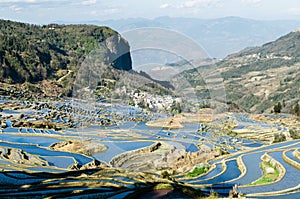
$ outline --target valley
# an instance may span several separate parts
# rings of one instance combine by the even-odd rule
[[[299,140],[300,136],[299,103],[299,45],[300,31],[295,31],[261,47],[250,48],[228,56],[222,60],[208,59],[191,63],[183,59],[165,66],[156,65],[150,72],[132,70],[130,45],[120,34],[107,27],[83,25],[61,25],[55,24],[40,26],[0,20],[0,78],[0,198],[65,198],[139,198],[160,196],[185,198],[228,197],[253,198],[278,198],[282,197],[290,199],[300,197],[299,186],[300,165]]]
[[[124,196],[133,197],[140,192],[147,193],[160,183],[169,185],[188,197],[192,197],[184,193],[185,187],[191,188],[193,193],[200,195],[210,194],[211,189],[220,196],[227,196],[234,186],[238,188],[237,192],[247,196],[258,198],[276,194],[295,195],[298,189],[298,182],[289,178],[299,179],[294,176],[299,173],[299,141],[293,139],[289,133],[291,129],[300,133],[300,122],[294,116],[281,114],[275,115],[231,113],[224,113],[212,119],[212,111],[206,108],[200,111],[198,115],[183,113],[172,118],[159,119],[162,114],[148,113],[139,108],[114,104],[99,103],[89,112],[77,109],[81,107],[87,109],[88,105],[83,102],[79,103],[67,98],[63,101],[25,102],[21,103],[7,97],[1,97],[1,103],[0,164],[2,177],[0,183],[7,186],[1,186],[0,195],[12,197],[40,195],[57,198],[66,194],[73,197],[81,197],[85,196],[112,198]],[[279,172],[279,176],[265,185],[262,190],[259,185],[251,185],[263,176],[260,166],[261,161],[268,162]],[[187,173],[204,164],[209,166],[208,171],[195,177],[188,177]],[[274,134],[284,134],[287,140],[282,143],[274,144]],[[170,119],[181,124],[180,129],[164,125],[170,123]],[[37,126],[45,117],[53,123],[47,126]],[[157,124],[153,127],[145,122],[152,121]],[[144,121],[133,121],[139,117],[144,119]],[[77,118],[78,112],[82,118]],[[11,190],[8,196],[7,189]],[[20,125],[21,117],[23,125]]]

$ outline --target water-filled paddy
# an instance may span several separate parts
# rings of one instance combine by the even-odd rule
[[[198,182],[197,182],[192,183],[196,185],[199,184],[214,184],[224,182],[237,178],[241,173],[238,167],[236,160],[235,159],[233,160],[227,161],[226,164],[227,168],[224,173],[210,180]]]
[[[186,148],[186,152],[195,152],[199,151],[199,148],[194,144],[190,143],[180,142],[180,144],[184,146]]]
[[[59,168],[63,168],[67,169],[70,166],[74,164],[75,164],[74,159],[70,157],[56,157],[58,156],[53,157],[41,156],[41,158],[42,158],[48,162],[50,166],[54,166]]]
[[[99,143],[104,144],[107,148],[108,149],[104,152],[99,153],[94,155],[93,157],[99,160],[104,161],[108,163],[111,159],[117,155],[118,155],[125,152],[142,148],[147,147],[153,144],[153,142],[142,142],[124,141],[118,141],[116,142],[101,142]]]
[[[40,156],[67,156],[75,158],[78,162],[79,164],[83,165],[88,163],[92,161],[93,159],[89,157],[84,156],[79,154],[75,154],[67,152],[54,151],[45,149],[46,148],[41,148],[35,145],[18,144],[14,144],[10,143],[0,142],[0,146],[5,147],[22,149],[24,151],[31,154],[36,154]]]
[[[54,173],[64,173],[68,171],[68,170],[61,169],[57,169],[46,167],[29,167],[24,170],[27,170],[33,172],[39,172]]]
[[[244,193],[259,193],[268,192],[279,191],[291,188],[293,188],[299,185],[300,181],[300,171],[295,168],[291,166],[284,161],[282,157],[282,151],[278,151],[280,152],[270,152],[269,155],[274,158],[282,164],[286,170],[286,172],[283,178],[283,179],[278,182],[271,184],[263,186],[258,186],[246,188],[241,188],[240,190]]]
[[[60,140],[55,138],[40,136],[25,136],[9,134],[0,134],[0,140],[7,142],[20,143],[33,144],[37,144],[44,147],[49,147],[51,144],[62,141]]]
[[[300,160],[299,159],[295,157],[293,153],[294,153],[294,150],[293,150],[286,152],[286,156],[292,160],[299,163],[300,165]]]
[[[279,188],[290,188],[300,182],[289,183],[292,179],[295,180],[299,172],[289,165],[283,162],[281,156],[283,151],[290,149],[292,144],[297,144],[293,148],[299,147],[299,141],[294,141],[256,148],[265,144],[259,141],[231,137],[221,132],[215,131],[214,126],[206,126],[202,124],[185,124],[183,129],[154,128],[147,126],[145,122],[135,123],[134,117],[146,118],[147,113],[127,106],[96,106],[97,113],[92,113],[88,106],[77,104],[79,109],[68,115],[68,111],[72,111],[72,103],[66,102],[59,103],[36,103],[36,110],[22,110],[14,111],[4,110],[3,112],[7,118],[4,119],[6,128],[1,129],[0,140],[0,146],[21,149],[29,154],[38,155],[45,163],[49,162],[49,166],[22,166],[10,168],[33,172],[39,175],[45,173],[59,175],[64,175],[70,168],[77,160],[80,165],[92,163],[88,166],[98,163],[95,159],[109,163],[112,159],[120,154],[150,146],[156,142],[162,142],[175,147],[178,151],[171,147],[164,147],[156,152],[170,153],[168,150],[182,153],[185,155],[194,152],[204,153],[210,150],[206,147],[212,148],[219,147],[232,153],[245,149],[254,148],[250,152],[238,154],[210,162],[211,166],[216,162],[216,167],[199,177],[187,179],[184,173],[188,172],[190,168],[179,174],[174,176],[176,180],[192,186],[197,185],[214,184],[208,188],[201,190],[209,192],[213,189],[222,196],[226,196],[234,184],[246,185],[261,177],[262,172],[259,166],[261,155],[270,150],[282,147],[282,151],[278,153],[269,153],[276,159],[280,161],[288,171],[282,181],[272,185],[266,185],[264,189],[255,187],[239,189],[245,193],[253,193],[274,190]],[[119,168],[121,170],[127,165],[127,170],[121,171],[122,176],[118,176],[116,171],[104,178],[102,173],[95,177],[82,179],[87,175],[93,174],[80,175],[81,169],[78,174],[80,180],[73,176],[51,181],[51,185],[62,183],[86,183],[112,183],[128,189],[115,197],[123,197],[127,190],[136,188],[131,183],[136,183],[135,179],[141,177],[142,181],[150,179],[142,173],[132,175],[128,178],[123,176],[128,171],[139,171],[132,167],[138,167],[140,159],[134,153],[131,159]],[[93,153],[93,148],[87,148],[87,152],[93,157],[89,157],[75,153],[54,151],[47,149],[51,144],[72,139],[77,140],[89,140],[93,143],[103,144],[107,147],[106,151]],[[8,119],[7,113],[15,117],[19,114],[26,114],[23,119],[28,121],[41,120],[37,115],[44,117],[50,117],[55,111],[55,116],[48,120],[58,125],[73,124],[81,128],[73,129],[70,125],[60,131],[46,129],[24,128],[14,128],[13,122],[18,120]],[[280,124],[272,125],[267,122],[261,122],[253,120],[246,114],[232,114],[237,125],[233,130],[239,130],[251,127],[255,130],[273,128],[285,132],[287,128]],[[244,176],[242,176],[235,159],[244,154],[242,158],[247,170]],[[95,121],[99,123],[103,121],[112,121],[102,126],[91,123],[91,127],[83,127],[79,121]],[[156,156],[150,153],[145,160],[150,162],[163,159],[160,154]],[[1,167],[15,166],[19,164],[7,161],[3,158],[0,162]],[[25,182],[26,175],[14,176],[20,178],[20,184]],[[291,159],[295,160],[291,150],[286,154]],[[75,190],[66,188],[60,192],[71,192]],[[105,187],[93,189],[95,190],[104,191]],[[113,193],[113,189],[107,188],[106,192]],[[221,166],[225,160],[226,169]],[[160,175],[156,173],[156,178],[161,179]],[[148,118],[159,118],[154,115]],[[217,124],[222,124],[222,121],[217,121]],[[37,189],[31,193],[38,193]],[[78,169],[74,165],[72,169]],[[83,187],[77,190],[85,190]],[[18,155],[22,154],[18,150]],[[50,191],[50,195],[55,193]]]
[[[200,177],[198,177],[190,179],[184,180],[180,180],[181,182],[193,184],[195,182],[205,181],[206,180],[214,177],[218,175],[223,171],[222,165],[223,164],[220,163],[216,164],[216,168],[215,168],[206,174]]]

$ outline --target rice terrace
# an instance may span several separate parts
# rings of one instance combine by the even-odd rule
[[[142,4],[92,1],[17,1],[0,1],[1,18],[0,23],[0,198],[60,198],[161,199],[176,198],[189,199],[222,198],[295,199],[300,198],[300,32],[300,20],[265,20],[264,16],[273,14],[267,9],[277,11],[288,6],[264,1],[240,1],[234,0],[223,3],[214,0],[204,1],[155,1]],[[229,8],[237,17],[227,16]],[[242,17],[247,13],[258,20]],[[100,22],[94,17],[103,17]]]

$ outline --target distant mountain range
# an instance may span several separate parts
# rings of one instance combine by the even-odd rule
[[[300,21],[286,20],[277,20],[269,21],[257,20],[235,17],[229,17],[214,19],[179,18],[163,17],[152,19],[137,18],[103,21],[82,21],[77,23],[82,23],[108,26],[116,30],[121,33],[130,30],[140,28],[146,28],[154,27],[170,29],[186,35],[192,38],[201,46],[202,46],[211,58],[223,58],[230,54],[237,52],[247,47],[251,47],[258,46],[276,39],[282,35],[284,35],[295,29],[300,28]],[[60,21],[59,23],[69,24],[71,22],[66,22]],[[133,41],[128,40],[129,44]]]

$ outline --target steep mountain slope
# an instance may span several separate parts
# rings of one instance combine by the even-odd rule
[[[105,27],[90,26],[84,25],[55,25],[39,26],[2,20],[0,20],[0,66],[1,64],[0,75],[1,81],[16,83],[21,83],[28,81],[32,83],[46,79],[59,78],[59,74],[56,73],[60,70],[77,70],[81,63],[86,57],[90,53],[101,45],[105,52],[102,62],[109,64],[118,69],[131,70],[131,60],[128,43],[116,32],[109,28]]]
[[[128,43],[115,31],[107,27],[102,27],[83,25],[60,25],[54,24],[43,26],[33,25],[3,20],[0,20],[0,82],[11,83],[36,83],[44,80],[57,81],[62,87],[70,89],[73,81],[83,61],[96,49],[101,49],[101,53],[97,57],[100,63],[111,66],[117,69],[126,70],[131,70],[131,58]]]
[[[246,49],[236,54],[231,55],[214,65],[202,67],[182,73],[191,83],[197,91],[200,97],[209,98],[210,92],[219,88],[215,87],[211,87],[210,91],[207,90],[207,83],[218,81],[225,86],[226,96],[227,103],[239,108],[241,110],[253,112],[268,112],[272,111],[274,106],[280,102],[283,107],[282,111],[286,112],[290,112],[299,101],[300,97],[300,31],[295,31],[284,36],[273,42],[268,43],[260,47]],[[224,81],[216,80],[216,74],[220,74]],[[206,72],[215,67],[217,69],[209,74]]]
[[[141,89],[157,92],[169,93],[169,90],[161,86],[157,82],[131,70],[132,64],[129,43],[124,39],[115,31],[107,27],[102,27],[91,25],[61,25],[53,24],[41,26],[2,20],[0,20],[0,95],[27,96],[26,98],[30,98],[36,94],[43,96],[74,96],[74,91],[83,97],[84,90],[88,90],[95,94],[96,89],[100,88],[104,91],[97,91],[98,97],[103,97],[112,96],[113,89],[116,95],[120,95],[119,87],[126,88],[130,92],[133,88],[133,84],[137,87],[144,87]],[[138,85],[134,84],[135,81],[144,82]]]

